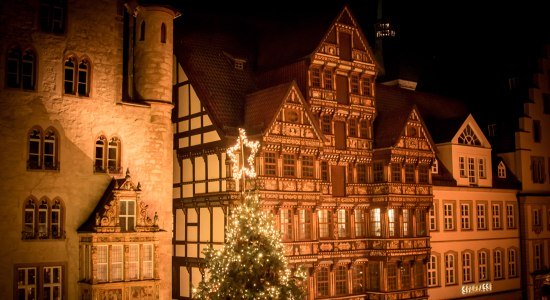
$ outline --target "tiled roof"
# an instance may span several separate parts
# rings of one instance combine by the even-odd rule
[[[256,133],[257,130],[263,132],[273,121],[293,83],[290,82],[264,89],[253,93],[246,96],[245,117],[245,122],[246,126],[249,130],[249,133]]]
[[[508,167],[501,157],[493,155],[492,160],[493,188],[512,189],[521,189],[521,183],[518,179]],[[498,166],[500,162],[504,163],[506,170],[506,178],[498,178]]]
[[[438,173],[434,174],[433,172],[432,175],[432,184],[435,186],[456,186],[457,184],[456,180],[454,179],[452,174],[445,166],[441,161],[440,159],[436,157],[438,164]]]

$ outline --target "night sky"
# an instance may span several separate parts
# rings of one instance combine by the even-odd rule
[[[383,13],[397,28],[400,55],[408,59],[404,63],[418,72],[418,89],[461,98],[468,102],[490,101],[486,99],[496,97],[496,90],[501,89],[512,70],[526,66],[533,45],[537,45],[542,41],[550,41],[550,1],[517,1],[509,3],[499,1],[494,4],[486,4],[482,1],[430,0],[417,1],[395,0],[383,0]],[[365,34],[374,49],[373,28],[377,18],[377,8],[378,0],[342,0],[320,1],[303,0],[257,1],[253,2],[231,1],[216,3],[206,1],[186,0],[174,2],[182,11],[182,18],[203,18],[213,20],[220,18],[247,18],[261,22],[271,19],[280,20],[299,18],[305,19],[337,12],[347,3],[360,23]]]

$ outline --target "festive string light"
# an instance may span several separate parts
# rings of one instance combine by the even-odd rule
[[[259,141],[249,141],[246,135],[246,131],[240,127],[239,132],[239,136],[237,139],[237,143],[231,147],[226,150],[227,154],[234,163],[232,169],[232,175],[235,181],[240,180],[243,174],[251,178],[255,178],[256,174],[254,164],[255,155],[259,149],[260,145]],[[248,156],[247,160],[249,167],[247,168],[244,163],[244,148],[247,147],[251,149],[250,155]],[[240,150],[241,156],[240,165],[235,152]]]

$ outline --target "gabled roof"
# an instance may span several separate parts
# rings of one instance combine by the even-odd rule
[[[483,133],[481,129],[471,114],[469,114],[458,129],[458,130],[455,131],[455,135],[451,138],[453,143],[458,143],[459,138],[463,132],[469,126],[475,135],[479,140],[481,144],[481,147],[487,148],[491,148],[491,146],[488,140]]]
[[[445,166],[437,156],[436,157],[438,167],[438,171],[437,174],[432,173],[432,184],[435,186],[457,186],[457,183],[452,174]]]
[[[93,232],[96,225],[96,216],[102,215],[106,211],[106,207],[108,206],[111,201],[113,197],[113,191],[117,188],[125,183],[126,178],[118,179],[112,178],[112,179],[97,204],[95,208],[89,216],[87,220],[78,228],[77,232]]]

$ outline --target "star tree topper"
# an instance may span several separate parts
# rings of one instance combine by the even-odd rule
[[[227,154],[234,163],[232,170],[232,174],[235,181],[243,179],[243,188],[244,186],[244,182],[246,175],[250,178],[255,178],[256,174],[254,164],[255,155],[259,149],[260,143],[257,141],[249,141],[247,137],[244,129],[239,128],[239,136],[235,145],[227,149]],[[247,159],[249,167],[245,167],[245,147],[250,148],[250,154]],[[235,152],[240,150],[240,160],[238,160]]]

